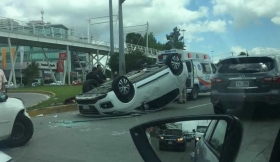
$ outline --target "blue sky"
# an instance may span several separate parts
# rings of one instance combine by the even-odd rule
[[[232,52],[236,54],[247,49],[250,54],[257,54],[280,53],[280,36],[280,0],[270,0],[268,1],[258,0],[164,0],[126,0],[123,6],[123,18],[124,26],[128,26],[149,23],[149,31],[154,33],[159,42],[166,43],[165,35],[170,33],[175,26],[186,30],[185,35],[185,42],[188,50],[209,53],[214,50],[214,62],[228,55]],[[23,21],[37,20],[41,20],[41,9],[44,8],[44,20],[53,24],[61,23],[68,27],[74,27],[76,33],[82,32],[85,37],[87,34],[87,23],[86,18],[104,16],[109,14],[108,1],[103,0],[101,1],[83,0],[83,4],[78,1],[70,0],[23,0],[19,1],[11,0],[0,0],[1,9],[0,16],[11,18]],[[91,25],[90,32],[94,39],[109,43],[109,23],[101,25]],[[118,0],[113,0],[113,13],[118,14]],[[96,23],[104,21],[108,21],[108,17],[104,20],[99,19],[92,21]],[[115,43],[118,43],[118,31],[116,27]],[[144,26],[136,30],[145,30]]]
[[[230,56],[232,51],[235,56],[240,51],[246,49],[252,53],[251,49],[258,48],[272,48],[279,49],[280,43],[280,26],[272,22],[270,18],[262,18],[262,17],[252,20],[248,19],[249,23],[245,26],[234,26],[231,21],[235,19],[230,13],[221,15],[217,15],[213,14],[213,5],[211,1],[199,0],[196,1],[192,0],[189,4],[185,6],[186,9],[194,11],[198,10],[200,6],[204,6],[209,9],[209,13],[207,17],[203,17],[195,21],[208,21],[223,20],[227,22],[226,31],[221,33],[211,32],[206,32],[196,33],[195,35],[204,39],[205,40],[199,42],[193,41],[189,43],[186,43],[188,50],[194,51],[198,51],[207,53],[211,54],[211,50],[216,60],[220,57]],[[165,36],[165,34],[156,35],[158,40],[162,40]],[[237,47],[244,48],[239,50],[232,47]],[[246,13],[242,16],[246,17]]]

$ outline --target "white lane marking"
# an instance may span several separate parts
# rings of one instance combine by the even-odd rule
[[[191,107],[187,108],[188,109],[193,109],[198,107],[207,106],[205,105],[210,105],[212,103],[206,103],[208,104],[204,104]]]

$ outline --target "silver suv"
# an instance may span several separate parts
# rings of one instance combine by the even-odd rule
[[[263,56],[259,55],[257,56],[242,56],[232,57],[222,60],[219,65],[216,73],[211,81],[212,84],[211,89],[211,101],[213,105],[214,111],[217,114],[222,114],[226,113],[227,109],[234,109],[246,103],[263,103],[271,105],[276,105],[280,103],[280,55],[275,55]]]

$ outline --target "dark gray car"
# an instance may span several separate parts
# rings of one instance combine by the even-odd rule
[[[227,109],[234,109],[246,103],[263,103],[271,105],[276,105],[280,103],[280,55],[258,56],[240,56],[228,58],[221,61],[217,71],[215,75],[211,81],[211,101],[213,105],[214,111],[217,114],[222,114],[226,113]]]

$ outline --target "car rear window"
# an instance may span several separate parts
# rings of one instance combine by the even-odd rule
[[[267,72],[272,70],[273,68],[274,70],[274,61],[272,58],[266,57],[245,57],[243,58],[235,58],[223,60],[221,63],[221,65],[218,71],[220,73],[250,73]]]

